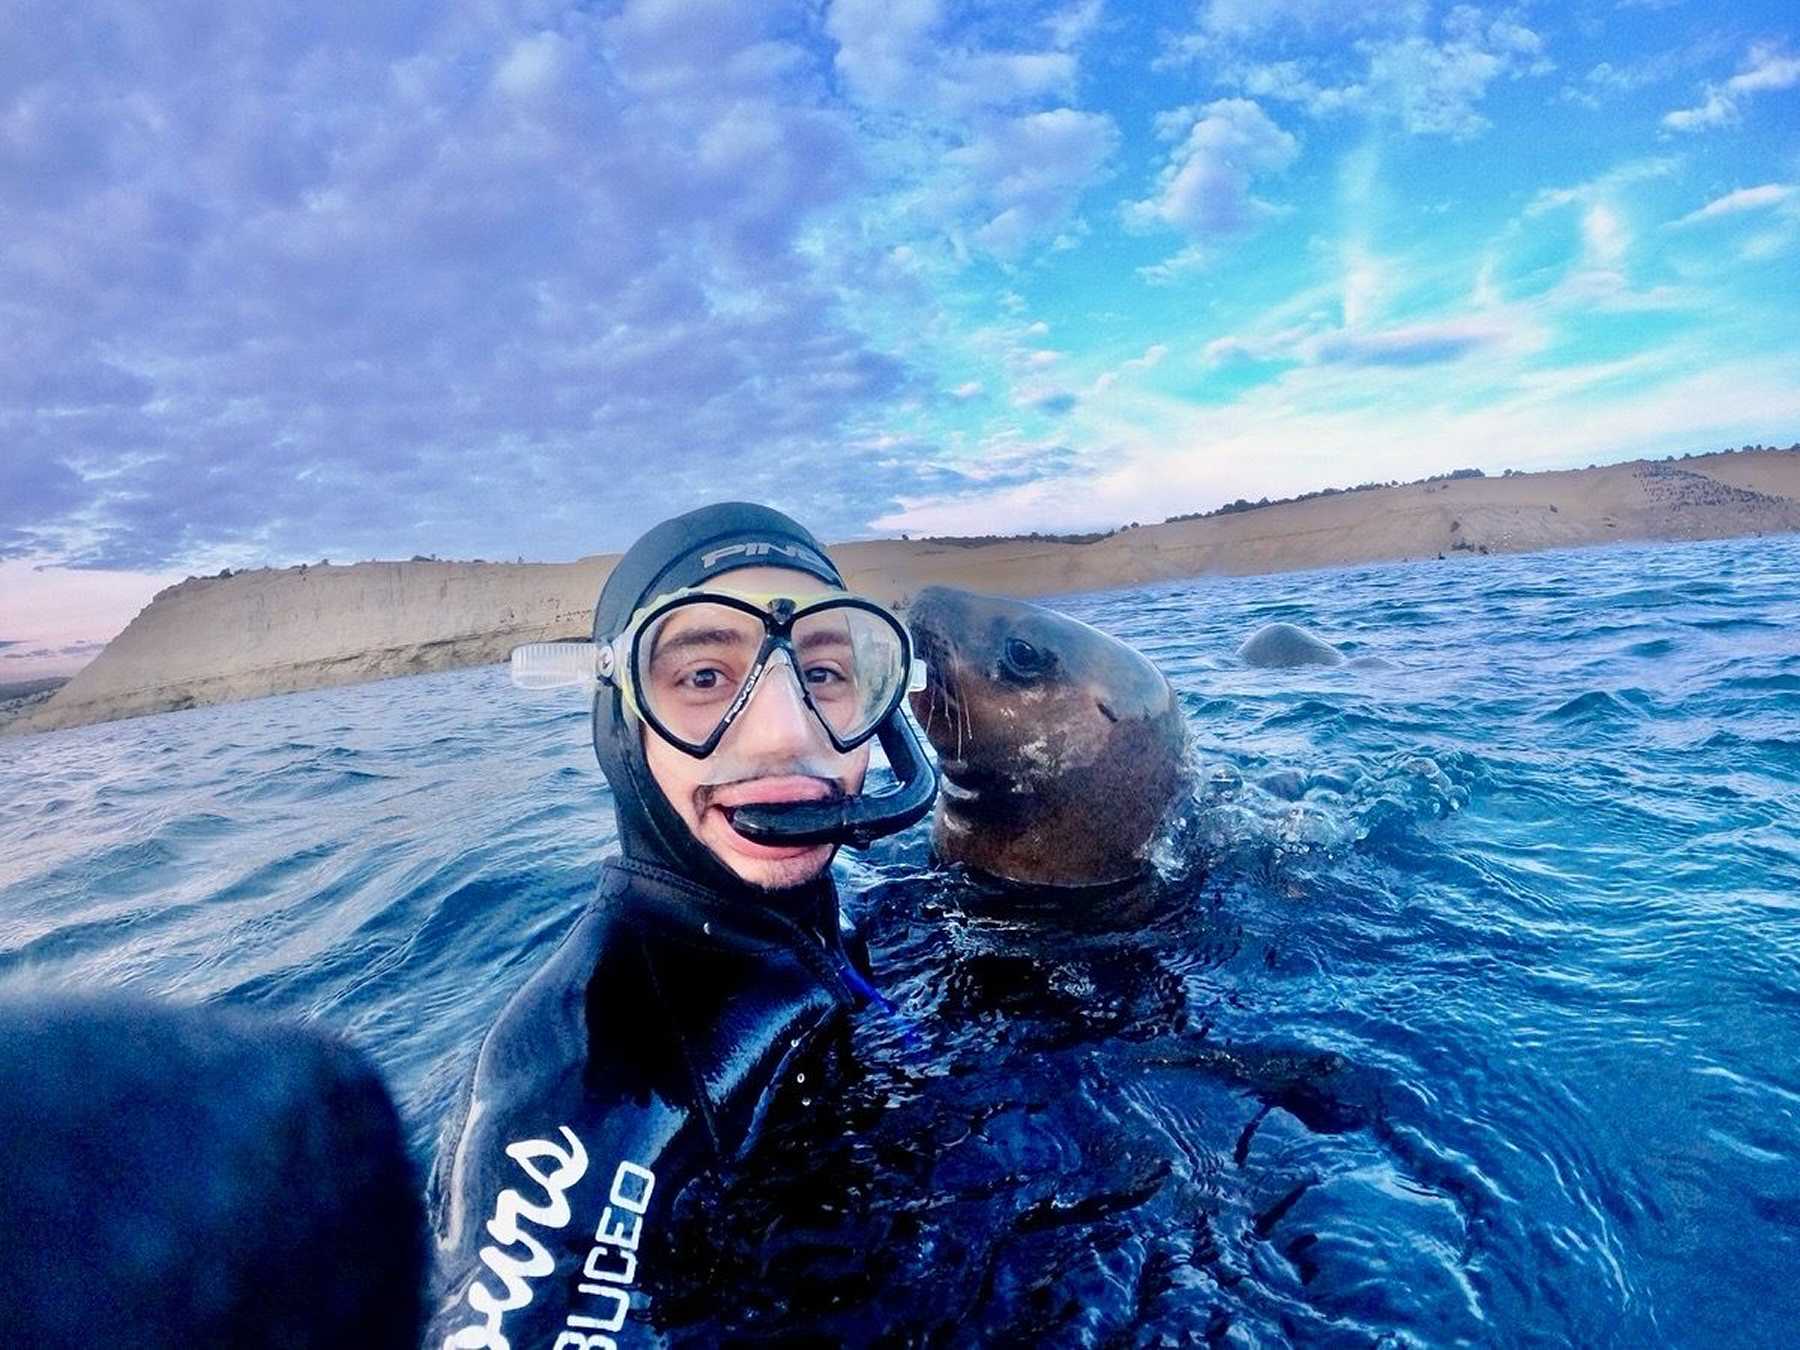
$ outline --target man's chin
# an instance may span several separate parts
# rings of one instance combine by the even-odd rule
[[[833,850],[828,844],[805,849],[803,856],[778,861],[725,858],[725,863],[741,880],[760,889],[771,891],[787,890],[814,881],[829,867]]]
[[[704,840],[710,850],[725,866],[746,883],[768,890],[787,889],[813,880],[829,866],[834,852],[833,845],[779,846],[764,844],[749,839],[732,828],[721,811],[709,810]]]

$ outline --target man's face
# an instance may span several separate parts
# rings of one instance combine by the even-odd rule
[[[771,666],[711,757],[697,760],[670,745],[649,727],[640,725],[646,761],[659,788],[696,838],[742,880],[765,889],[783,889],[809,881],[829,865],[835,845],[777,846],[754,842],[733,829],[725,809],[753,803],[813,800],[860,792],[870,755],[867,742],[845,755],[834,751],[802,699],[792,670],[773,657]],[[808,573],[778,566],[735,569],[718,580],[722,589],[782,594],[801,602],[834,590]],[[717,781],[724,766],[727,781]]]

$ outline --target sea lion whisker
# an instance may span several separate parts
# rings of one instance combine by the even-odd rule
[[[953,664],[947,666],[945,673],[945,689],[948,709],[955,718],[959,760],[963,757],[965,737],[969,730],[967,703],[962,694],[960,677]]]
[[[958,760],[964,759],[965,741],[973,743],[972,722],[967,700],[961,697],[960,680],[952,671],[951,678],[957,685],[954,696],[954,706],[957,717],[957,730]]]

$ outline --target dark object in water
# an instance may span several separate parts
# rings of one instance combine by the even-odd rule
[[[425,1253],[422,1204],[395,1110],[382,1081],[359,1053],[320,1033],[233,1011],[122,999],[14,996],[0,1001],[0,1318],[7,1344],[44,1350],[117,1342],[160,1350],[193,1347],[412,1347],[418,1343]]]
[[[1290,668],[1309,665],[1336,666],[1344,664],[1347,658],[1334,647],[1296,625],[1278,622],[1266,625],[1253,634],[1238,650],[1237,655],[1245,664],[1260,668]]]

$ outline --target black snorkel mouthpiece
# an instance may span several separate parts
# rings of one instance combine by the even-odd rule
[[[876,733],[897,781],[885,790],[831,800],[748,804],[734,809],[731,814],[732,829],[759,843],[796,846],[829,843],[864,849],[877,839],[912,826],[929,812],[938,792],[937,774],[929,763],[904,707],[897,707]]]

